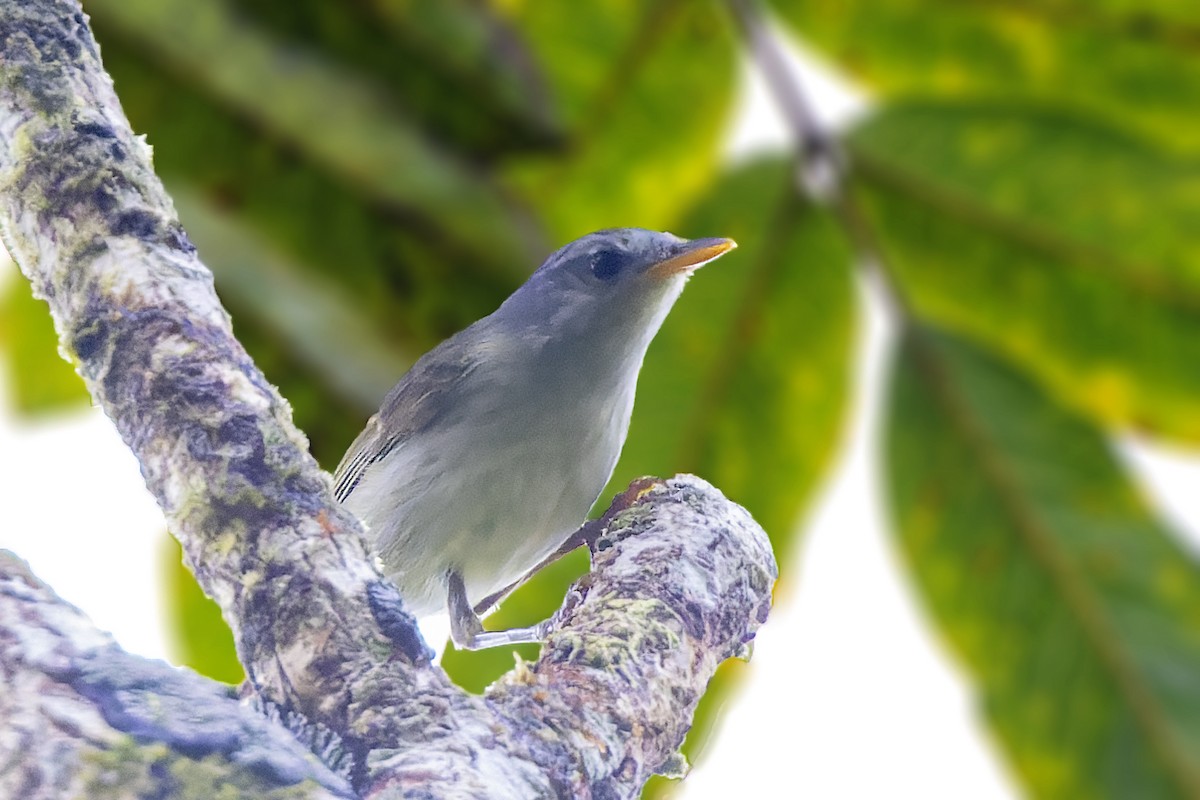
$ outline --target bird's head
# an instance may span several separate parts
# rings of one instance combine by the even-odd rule
[[[606,229],[583,236],[555,251],[518,291],[504,305],[499,312],[531,331],[541,332],[556,341],[615,352],[623,350],[643,352],[682,290],[684,283],[696,269],[736,247],[734,240],[723,238],[684,239],[669,233],[633,228]]]

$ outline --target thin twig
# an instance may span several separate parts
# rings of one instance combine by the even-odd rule
[[[898,322],[904,324],[912,319],[911,306],[893,268],[889,265],[880,240],[867,214],[854,194],[852,185],[852,162],[837,137],[820,122],[798,75],[787,63],[777,37],[768,26],[759,0],[726,0],[750,54],[764,78],[795,139],[798,158],[797,185],[800,191],[815,203],[831,211],[852,245],[858,263],[875,276],[885,289],[884,295]]]
[[[788,65],[778,41],[767,26],[757,0],[728,0],[731,11],[749,50],[795,137],[800,159],[798,179],[802,190],[816,202],[826,205],[842,192],[845,176],[845,159],[839,143],[821,124],[793,71]]]

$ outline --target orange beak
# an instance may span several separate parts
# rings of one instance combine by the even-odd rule
[[[656,280],[662,280],[675,275],[692,272],[705,264],[737,247],[735,240],[725,238],[704,238],[687,241],[681,244],[679,250],[672,256],[647,268],[645,273]]]

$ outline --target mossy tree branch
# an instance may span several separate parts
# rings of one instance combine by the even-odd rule
[[[4,689],[0,701],[5,755],[0,764],[0,797],[103,797],[118,788],[139,790],[139,796],[212,797],[214,787],[226,783],[248,796],[277,799],[353,797],[348,781],[331,771],[288,732],[237,700],[228,689],[191,673],[129,655],[37,579],[20,560],[0,550],[0,668]]]
[[[697,478],[646,483],[622,499],[595,546],[593,571],[576,585],[555,621],[539,660],[506,676],[482,698],[461,692],[437,669],[393,586],[380,576],[367,552],[357,521],[333,501],[328,477],[312,459],[285,403],[232,336],[230,322],[152,167],[149,148],[130,130],[76,0],[0,0],[0,232],[7,247],[53,314],[64,350],[142,464],[143,472],[202,587],[223,607],[258,706],[293,731],[361,796],[634,796],[652,772],[669,764],[716,664],[740,650],[765,617],[776,568],[765,535],[744,512]],[[8,648],[0,664],[13,676],[42,668]],[[7,615],[3,633],[23,642],[21,613]],[[146,734],[139,743],[177,744]]]

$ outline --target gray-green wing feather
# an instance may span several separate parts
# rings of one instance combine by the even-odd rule
[[[381,461],[415,434],[426,430],[453,407],[464,377],[479,363],[470,328],[447,340],[421,358],[400,380],[387,395],[379,412],[372,417],[343,457],[334,474],[335,498],[343,503],[352,493],[372,466]]]
[[[343,502],[355,489],[368,468],[386,455],[395,445],[389,445],[389,438],[383,435],[383,430],[378,413],[368,421],[367,425],[351,445],[334,473],[335,497],[338,502]]]

